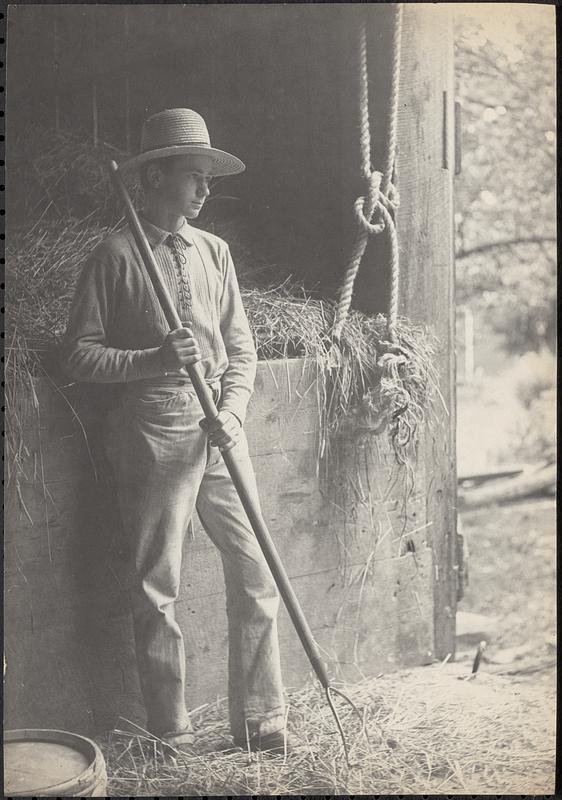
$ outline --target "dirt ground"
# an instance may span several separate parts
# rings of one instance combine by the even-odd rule
[[[461,517],[463,534],[468,542],[468,584],[457,610],[482,614],[491,619],[495,630],[484,656],[482,668],[511,674],[516,680],[538,682],[554,692],[556,644],[556,562],[555,501],[546,498],[518,502],[503,506],[498,505],[464,512]],[[460,645],[456,661],[462,661],[467,649]]]
[[[536,743],[542,753],[555,748],[557,607],[556,602],[556,512],[554,499],[544,498],[482,508],[465,512],[462,516],[462,529],[469,548],[468,583],[458,609],[484,615],[490,619],[493,632],[481,662],[479,676],[493,674],[507,678],[523,699],[529,702],[534,698],[542,702],[542,712],[537,709],[536,714],[545,713],[542,744]],[[456,660],[458,664],[466,663],[468,670],[475,655],[475,647],[459,641]],[[554,760],[544,775],[546,793],[554,790]],[[519,793],[517,771],[510,794]],[[538,721],[529,719],[530,727]]]

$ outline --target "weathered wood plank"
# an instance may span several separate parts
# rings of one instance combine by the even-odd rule
[[[19,635],[12,629],[5,639],[5,653],[6,665],[4,703],[5,718],[9,726],[62,728],[79,731],[93,729],[93,711],[88,689],[92,666],[82,659],[81,643],[77,640],[75,624],[61,617],[55,625],[35,629],[32,636]]]
[[[356,680],[363,675],[431,661],[433,645],[432,606],[431,596],[432,576],[430,549],[426,548],[398,559],[378,562],[363,584],[363,570],[357,569],[354,582],[344,587],[338,568],[294,579],[293,585],[305,609],[315,637],[327,655],[330,673],[343,679]],[[226,692],[226,668],[227,638],[223,596],[218,594],[208,598],[195,597],[178,604],[178,619],[186,633],[189,694],[200,702],[212,702],[222,686]],[[279,620],[279,630],[283,672],[286,685],[296,687],[303,684],[310,672],[310,666],[286,612],[282,609]]]
[[[453,62],[450,11],[443,6],[413,3],[404,5],[404,20],[398,128],[398,175],[401,204],[397,219],[401,262],[400,285],[400,310],[407,318],[429,325],[439,343],[436,366],[440,377],[440,390],[448,410],[438,409],[440,423],[421,455],[426,462],[427,521],[431,520],[434,560],[435,653],[441,658],[454,651],[455,584],[451,577],[456,560],[456,495],[454,361],[454,271],[452,214],[453,146]],[[449,131],[448,142],[443,141],[444,127]]]
[[[259,365],[258,390],[251,405],[247,425],[265,516],[319,643],[333,656],[332,670],[348,678],[432,658],[432,523],[426,513],[424,460],[418,465],[413,488],[404,478],[386,441],[352,436],[336,444],[335,479],[327,483],[317,475],[318,408],[313,372],[301,360],[290,363]],[[116,511],[108,497],[101,503],[100,488],[92,493],[90,464],[78,454],[84,439],[62,398],[42,387],[44,402],[53,419],[43,414],[42,455],[55,465],[44,482],[37,477],[22,484],[22,494],[34,525],[22,514],[12,520],[6,554],[9,602],[7,624],[30,644],[38,631],[65,629],[61,636],[80,640],[80,630],[90,632],[83,652],[99,651],[99,669],[89,678],[88,692],[96,726],[108,725],[115,710],[143,723],[126,597],[127,574]],[[217,552],[196,522],[194,541],[187,539],[178,616],[186,632],[191,694],[198,704],[213,699],[220,685],[225,686],[226,630],[222,568]],[[298,685],[311,670],[284,611],[279,622],[285,672],[290,685]],[[36,657],[17,665],[29,686],[38,688]],[[70,438],[68,449],[59,450],[60,435]],[[11,635],[9,653],[18,652],[18,643]],[[108,559],[99,558],[99,550],[107,549]],[[73,398],[76,408],[81,408],[80,396]]]
[[[256,441],[254,460],[265,516],[319,643],[332,654],[331,671],[349,677],[424,661],[432,650],[431,587],[426,578],[431,574],[431,529],[424,523],[425,497],[420,488],[410,492],[385,440],[347,439],[338,446],[338,475],[330,484],[318,479],[316,448],[309,445],[318,438],[318,415],[315,391],[304,363],[260,365],[260,393],[249,408],[248,435]],[[56,479],[46,481],[47,503],[40,479],[24,482],[21,489],[34,525],[23,514],[10,516],[6,548],[8,687],[12,687],[16,673],[29,690],[23,695],[15,685],[10,713],[19,721],[18,703],[25,697],[32,698],[36,724],[49,724],[44,715],[54,699],[50,689],[38,704],[34,696],[41,690],[40,659],[45,658],[49,632],[74,659],[78,641],[83,658],[92,657],[98,668],[87,676],[87,702],[80,699],[83,725],[69,718],[76,729],[92,730],[113,724],[116,712],[143,723],[126,595],[127,579],[126,550],[121,537],[117,512],[107,486],[92,483],[89,466],[73,461],[75,450],[68,449]],[[178,617],[186,632],[190,694],[196,705],[213,699],[226,679],[226,628],[222,566],[217,552],[196,521],[194,539],[186,539]],[[287,616],[281,612],[280,633],[286,679],[292,686],[300,684],[311,671]],[[300,434],[308,424],[312,436],[304,448],[260,452],[260,443],[287,442],[287,430],[300,417]],[[49,430],[63,430],[68,421],[63,400],[47,391],[45,401],[56,422],[44,421]],[[74,684],[85,668],[71,667],[65,678],[70,694],[77,696]],[[56,692],[61,690],[57,675],[51,680]],[[56,437],[51,443],[56,460]],[[27,717],[19,724],[32,724]]]

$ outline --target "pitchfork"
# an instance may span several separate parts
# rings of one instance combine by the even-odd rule
[[[221,453],[251,525],[300,640],[314,670],[325,692],[327,701],[335,719],[342,740],[347,764],[351,767],[346,739],[331,693],[339,695],[351,706],[363,722],[362,715],[352,701],[345,694],[331,686],[328,675],[317,645],[264,520],[258,503],[254,500],[251,489],[237,461],[235,450],[223,449]],[[171,330],[182,328],[182,323],[162,277],[154,256],[115,161],[109,161],[109,174],[113,185],[124,206],[127,219],[148,274]],[[214,421],[219,414],[209,388],[200,373],[198,364],[186,365],[186,369],[207,420]]]

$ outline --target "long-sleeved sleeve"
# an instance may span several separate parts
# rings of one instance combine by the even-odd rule
[[[248,403],[253,391],[256,372],[257,357],[252,335],[243,305],[234,266],[228,248],[226,254],[226,267],[220,312],[220,327],[228,358],[228,366],[222,377],[222,393],[221,410],[229,410],[244,424]]]
[[[86,263],[78,280],[70,312],[67,330],[62,351],[62,368],[67,375],[76,380],[99,383],[115,383],[162,376],[163,372],[158,346],[141,350],[121,349],[107,345],[107,337],[115,309],[119,277],[119,264],[106,252],[94,253]]]

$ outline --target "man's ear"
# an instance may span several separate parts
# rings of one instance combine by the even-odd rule
[[[147,171],[146,175],[147,181],[150,187],[157,189],[161,186],[163,177],[163,173],[161,167],[156,163],[150,163],[147,167]]]

